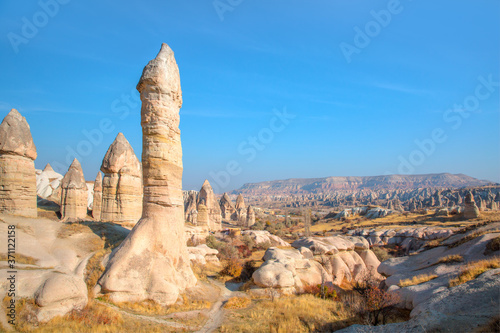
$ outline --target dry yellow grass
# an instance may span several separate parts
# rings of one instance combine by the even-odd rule
[[[412,277],[414,278],[401,280],[398,285],[401,287],[406,287],[416,285],[427,282],[438,277],[437,275],[422,274]]]
[[[468,235],[449,245],[448,246],[449,248],[453,248],[461,245],[481,236],[491,233],[496,233],[500,232],[500,229],[495,229],[493,230],[489,230],[477,231],[473,232]]]
[[[220,328],[220,332],[296,332],[333,331],[350,325],[355,323],[355,315],[349,311],[345,309],[341,303],[319,299],[311,295],[301,295],[277,299],[273,301],[267,300],[256,300],[253,305],[245,309],[231,310],[228,314],[224,323]]]
[[[92,292],[93,287],[95,286],[98,280],[106,268],[101,264],[102,260],[105,255],[112,251],[109,249],[101,249],[92,256],[87,263],[85,270],[85,274],[84,279],[88,289],[90,299],[93,297]]]
[[[175,332],[176,330],[168,326],[130,317],[124,319],[120,313],[103,305],[91,302],[82,311],[74,311],[62,317],[57,317],[46,323],[36,323],[33,318],[36,307],[33,300],[19,299],[16,308],[18,316],[15,327],[16,332],[35,332],[39,333],[60,332],[95,332],[99,333],[104,332],[112,333],[117,332]]]
[[[202,265],[197,263],[193,263],[191,266],[194,274],[198,280],[207,281],[209,276],[210,277],[218,277],[223,267],[221,264],[215,264],[211,262],[207,262],[207,264],[206,265]]]
[[[183,312],[187,311],[196,310],[209,309],[212,305],[212,303],[207,301],[201,300],[191,300],[183,295],[181,302],[174,304],[170,306],[162,306],[155,302],[150,300],[148,300],[141,302],[125,302],[114,304],[119,308],[130,311],[137,314],[144,315],[165,315],[170,314],[176,312]]]
[[[16,254],[13,254],[14,258],[16,264],[28,264],[32,265],[36,264],[37,260],[35,258],[18,253],[14,253]],[[5,261],[12,260],[12,258],[10,258],[9,259],[8,254],[0,254],[0,261]]]
[[[251,303],[251,299],[247,297],[231,297],[224,306],[224,308],[229,309],[240,309],[247,308]]]
[[[482,260],[474,262],[468,263],[459,275],[455,278],[449,281],[449,287],[453,287],[465,283],[474,279],[481,274],[491,269],[500,268],[500,257],[494,257],[494,258]]]
[[[477,219],[473,220],[463,220],[456,217],[458,216],[442,217],[433,216],[435,212],[430,210],[427,214],[410,213],[406,214],[393,214],[385,217],[374,219],[365,219],[361,216],[348,217],[345,221],[329,220],[323,221],[310,227],[312,232],[339,231],[344,227],[353,228],[351,227],[360,228],[372,227],[377,228],[385,228],[389,227],[394,229],[407,228],[411,223],[411,227],[432,226],[440,228],[461,227],[465,227],[473,225],[479,222],[491,222],[500,220],[500,211],[495,211],[481,212],[481,216]],[[295,231],[304,232],[302,228]]]
[[[442,263],[450,263],[461,262],[463,261],[463,257],[460,255],[449,255],[442,258],[441,257],[437,263],[437,264]]]

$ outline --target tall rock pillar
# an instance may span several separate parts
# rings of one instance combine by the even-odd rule
[[[16,110],[12,109],[4,119],[0,125],[0,212],[9,214],[33,217],[37,217],[37,204],[36,175],[34,161],[37,156],[36,148],[33,142],[29,126],[25,118]]]
[[[184,232],[184,218],[182,184],[182,151],[179,126],[179,110],[182,105],[182,97],[179,73],[173,52],[168,45],[163,44],[157,57],[148,63],[137,86],[142,101],[141,120],[143,131],[143,150],[142,154],[144,193],[142,217],[123,242],[111,255],[105,271],[98,283],[101,292],[109,295],[111,300],[116,302],[127,301],[139,301],[150,299],[164,305],[173,304],[184,289],[197,283],[190,266]]]

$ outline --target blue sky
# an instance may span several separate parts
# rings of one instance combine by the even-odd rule
[[[338,176],[362,176],[398,173],[463,173],[474,177],[500,182],[500,119],[499,114],[500,2],[496,0],[391,1],[257,1],[192,1],[126,1],[62,0],[54,7],[55,0],[0,2],[0,70],[0,118],[4,117],[11,108],[16,108],[28,119],[38,152],[37,169],[49,162],[62,172],[75,154],[80,159],[87,180],[94,179],[106,151],[119,131],[123,132],[140,158],[141,150],[140,104],[136,102],[135,87],[147,62],[156,56],[163,41],[174,50],[180,70],[184,102],[181,115],[185,189],[199,189],[207,177],[217,192],[232,190],[247,182],[292,178]],[[284,112],[290,116],[281,121],[275,114]]]

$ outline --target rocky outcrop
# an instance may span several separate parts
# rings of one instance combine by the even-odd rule
[[[86,219],[87,215],[88,193],[87,185],[84,177],[82,168],[78,160],[75,158],[61,182],[61,216],[63,220],[75,220]]]
[[[350,230],[349,233],[351,235],[365,238],[368,242],[370,246],[375,246],[398,245],[408,252],[412,251],[416,251],[426,244],[427,241],[449,237],[455,233],[456,228],[421,227],[417,228],[387,229],[362,229]]]
[[[202,203],[200,203],[199,205],[198,203],[197,218],[197,226],[207,230],[207,231],[211,230],[209,227],[209,211],[206,206]]]
[[[198,211],[200,210],[199,208],[200,204],[205,205],[208,211],[208,227],[210,231],[216,231],[221,230],[221,223],[222,219],[220,206],[215,195],[211,186],[208,180],[205,180],[199,192],[197,200],[198,200]]]
[[[349,333],[392,333],[407,332],[418,333],[447,331],[452,332],[488,332],[484,330],[478,330],[478,327],[485,327],[498,317],[498,310],[500,306],[500,281],[498,277],[500,269],[494,269],[484,273],[475,279],[460,285],[450,288],[442,288],[425,301],[420,304],[411,311],[409,321],[398,323],[376,326],[368,326],[354,325],[336,332]]]
[[[37,156],[36,148],[33,142],[29,126],[25,118],[16,110],[12,109],[4,119],[0,125],[0,212],[9,214],[33,217],[37,217],[37,197],[36,176],[34,162]]]
[[[142,158],[143,166],[144,200],[142,218],[119,247],[114,250],[95,291],[107,294],[113,302],[152,300],[162,305],[174,304],[184,289],[196,285],[196,279],[191,269],[185,240],[182,183],[182,151],[179,126],[179,110],[182,105],[182,97],[179,73],[173,52],[168,45],[163,44],[159,54],[145,67],[137,88],[140,93],[142,104],[141,113],[143,133],[143,153]]]
[[[222,218],[226,220],[230,220],[233,218],[233,214],[235,214],[236,210],[233,204],[233,203],[227,193],[224,193],[220,201],[221,214]]]
[[[36,314],[38,322],[45,322],[56,316],[62,316],[71,311],[72,310],[82,310],[87,304],[88,300],[87,291],[87,287],[83,279],[73,275],[58,273],[52,273],[48,279],[42,284],[34,294],[35,302],[39,307]]]
[[[188,247],[189,258],[192,263],[196,263],[201,265],[205,265],[208,263],[212,263],[217,265],[221,263],[220,262],[217,256],[219,252],[215,249],[210,248],[206,244],[202,244],[195,247]]]
[[[327,272],[331,275],[333,283],[339,285],[344,281],[360,281],[370,276],[376,279],[381,278],[377,271],[378,266],[380,262],[369,248],[368,243],[359,238],[339,236],[333,236],[329,237],[314,237],[302,238],[295,241],[292,246],[297,249],[307,248],[311,251],[315,259],[321,263]]]
[[[236,216],[232,219],[238,222],[238,224],[243,226],[246,225],[246,218],[247,210],[245,205],[243,195],[239,194],[236,199],[235,212]]]
[[[193,224],[193,225],[197,225],[197,218],[198,214],[197,207],[196,202],[197,204],[197,193],[195,192],[190,192],[187,197],[184,207],[185,211],[185,218],[186,222],[189,222]]]
[[[466,219],[472,219],[476,218],[480,216],[480,212],[475,202],[474,197],[470,191],[466,194],[466,196],[464,202],[464,209],[462,213],[463,218]]]
[[[392,291],[397,291],[401,300],[401,306],[409,309],[413,309],[443,289],[448,287],[449,280],[456,277],[463,270],[463,262],[468,263],[489,258],[496,253],[485,255],[488,242],[500,235],[497,231],[500,223],[494,223],[475,230],[471,230],[464,234],[456,234],[443,241],[442,245],[419,253],[414,255],[390,259],[383,262],[378,268],[378,272],[387,276],[385,283]],[[411,279],[415,276],[423,274],[437,276],[435,279],[417,285],[401,288],[398,287],[399,281],[407,279]],[[462,240],[468,240],[474,233],[485,234],[464,242]],[[461,260],[447,260],[447,258],[458,258]],[[453,246],[454,243],[461,245]]]
[[[297,249],[280,249],[272,247],[267,250],[263,258],[265,262],[253,273],[252,278],[257,288],[274,288],[284,295],[302,291],[305,285],[332,284],[340,285],[344,280],[349,281],[353,280],[359,281],[370,275],[377,279],[381,279],[376,270],[380,263],[372,252],[366,249],[361,251],[361,256],[353,250],[354,244],[339,237],[335,239],[329,239],[327,243],[337,244],[338,248],[345,248],[345,250],[332,253],[313,256],[304,246]]]
[[[100,221],[101,217],[102,199],[102,176],[101,172],[98,172],[94,183],[93,194],[93,199],[92,214],[93,218],[97,221]]]
[[[246,227],[250,227],[254,225],[255,223],[255,212],[252,206],[250,206],[252,205],[248,206],[246,217]]]
[[[52,195],[60,185],[63,175],[60,174],[54,171],[50,164],[47,164],[43,170],[36,170],[36,182],[37,196],[41,198],[46,199],[52,196]],[[56,201],[59,202],[59,200]]]
[[[239,194],[261,196],[269,195],[323,193],[334,193],[340,190],[356,191],[367,190],[392,190],[405,189],[430,188],[458,188],[488,185],[490,182],[480,180],[461,174],[456,174],[442,173],[440,174],[406,175],[391,175],[359,177],[335,177],[279,180],[245,184],[238,190],[236,190],[232,193]]]
[[[104,158],[101,166],[101,170],[104,174],[102,189],[102,198],[101,221],[128,224],[135,224],[140,219],[142,212],[142,172],[141,165],[129,143],[122,133],[119,133],[114,141],[109,148]]]
[[[243,235],[248,235],[254,241],[256,245],[269,243],[272,246],[288,246],[291,245],[279,237],[271,234],[270,235],[269,231],[263,230],[247,230],[240,233]]]

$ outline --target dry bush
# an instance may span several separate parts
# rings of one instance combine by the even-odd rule
[[[208,262],[204,265],[200,264],[201,263],[193,262],[195,263],[190,264],[194,274],[198,280],[207,281],[209,276],[210,277],[217,277],[220,273],[222,266],[218,264],[212,262]]]
[[[406,287],[416,285],[427,282],[438,277],[438,275],[420,274],[422,275],[417,275],[412,277],[411,279],[407,279],[401,280],[400,281],[398,285],[401,287]]]
[[[243,268],[243,266],[239,260],[235,259],[232,259],[228,260],[224,266],[224,267],[220,273],[223,276],[227,276],[233,278],[239,279],[241,275]]]
[[[371,249],[372,251],[376,256],[380,262],[382,262],[389,259],[395,257],[390,254],[389,253],[387,249],[377,246],[373,246]]]
[[[500,257],[494,257],[494,258],[482,260],[474,262],[468,263],[459,275],[455,279],[450,279],[449,283],[449,287],[453,287],[465,283],[474,279],[481,274],[489,270],[499,268],[500,266]]]
[[[316,297],[324,299],[330,299],[338,301],[339,300],[336,289],[331,285],[319,284],[317,285],[305,285],[303,289],[303,294],[310,294],[315,296]]]
[[[450,263],[463,262],[463,257],[460,255],[449,255],[442,258],[441,257],[437,263],[437,264],[442,263]]]
[[[500,316],[495,316],[497,317],[492,318],[489,323],[485,325],[478,328],[476,332],[479,333],[485,333],[500,332]]]
[[[92,291],[98,280],[103,273],[106,268],[102,265],[102,261],[105,255],[109,254],[112,251],[109,249],[102,249],[94,254],[88,261],[85,270],[84,280],[87,286],[89,297],[92,298],[94,293]]]
[[[224,308],[229,309],[240,309],[247,308],[251,303],[251,299],[247,297],[231,297],[224,306]]]
[[[492,239],[488,242],[486,246],[486,250],[490,252],[494,252],[500,250],[500,236],[497,237]]]
[[[441,242],[446,238],[441,238],[437,239],[431,240],[425,243],[425,248],[427,249],[431,249],[436,247],[441,246]]]
[[[365,324],[371,325],[386,324],[389,318],[391,312],[399,301],[399,297],[395,293],[389,292],[383,289],[379,288],[377,279],[375,280],[369,276],[366,276],[361,282],[356,282],[351,293],[351,297],[345,304],[350,307],[353,311],[357,313],[360,318],[364,319]],[[352,294],[355,290],[359,294],[357,298]],[[344,302],[346,301],[345,295],[343,298]]]

